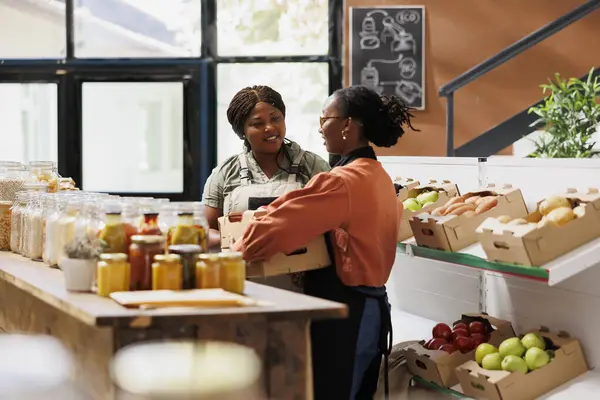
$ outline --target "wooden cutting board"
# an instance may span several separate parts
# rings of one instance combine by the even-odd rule
[[[179,291],[165,290],[134,291],[128,292],[115,292],[110,294],[111,298],[123,306],[131,308],[141,307],[148,308],[175,307],[235,307],[265,305],[253,299],[240,295],[228,292],[221,289],[196,289],[192,290],[183,290]]]

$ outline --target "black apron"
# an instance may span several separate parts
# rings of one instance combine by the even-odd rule
[[[334,265],[327,268],[306,272],[304,280],[304,290],[305,294],[346,304],[349,310],[349,318],[340,320],[314,321],[311,326],[311,336],[314,394],[314,400],[343,400],[350,399],[352,389],[358,337],[367,299],[372,298],[376,299],[379,305],[381,327],[379,336],[378,353],[366,370],[355,398],[362,400],[372,399],[376,392],[382,355],[384,359],[384,377],[386,398],[388,397],[387,358],[391,351],[392,337],[391,317],[385,287],[377,288],[357,288],[344,285],[339,278]],[[335,166],[346,165],[359,158],[367,158],[376,159],[374,151],[370,146],[355,150],[341,159]],[[332,261],[334,260],[331,241],[327,237],[327,243]]]

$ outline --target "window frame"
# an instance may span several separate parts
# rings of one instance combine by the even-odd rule
[[[90,82],[184,82],[184,191],[180,193],[111,193],[126,196],[167,197],[173,200],[200,200],[205,183],[217,162],[217,66],[222,63],[327,63],[329,71],[329,94],[342,87],[343,77],[342,65],[343,27],[343,0],[328,0],[329,13],[328,18],[328,53],[319,55],[291,56],[219,56],[217,45],[217,0],[195,0],[201,2],[201,17],[200,21],[201,39],[200,57],[172,58],[76,58],[75,53],[75,41],[74,18],[75,0],[65,0],[65,57],[53,59],[7,59],[0,62],[0,83],[56,83],[58,87],[58,153],[59,171],[61,175],[71,177],[80,185],[86,185],[82,180],[82,83]]]

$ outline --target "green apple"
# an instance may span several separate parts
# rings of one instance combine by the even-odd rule
[[[407,209],[414,212],[420,210],[422,207],[420,203],[414,198],[408,198],[403,202],[403,206],[405,210]]]
[[[544,350],[545,350],[545,343],[542,337],[535,333],[527,333],[521,340],[521,342],[525,348],[526,349],[535,348],[533,347],[538,348]]]
[[[438,192],[434,191],[430,191],[428,192],[424,192],[420,194],[416,197],[417,201],[422,204],[428,203],[432,203],[438,200],[439,196]]]
[[[484,369],[489,370],[501,370],[502,368],[502,363],[503,359],[501,355],[498,353],[491,353],[493,354],[488,354],[483,357],[481,365]]]
[[[498,349],[494,346],[488,343],[482,343],[477,347],[475,355],[476,362],[480,365],[482,365],[482,361],[485,356],[489,354],[498,353]]]
[[[504,357],[502,361],[501,366],[502,370],[510,372],[521,372],[525,374],[529,371],[526,363],[524,359],[518,356],[514,355],[509,355]]]
[[[510,355],[513,355],[518,357],[522,357],[525,351],[525,348],[518,337],[515,337],[504,340],[500,345],[499,348],[499,353],[503,356],[501,357],[506,357]]]
[[[529,370],[535,370],[544,366],[549,363],[550,357],[548,353],[542,349],[535,347],[531,347],[526,351],[524,359]]]

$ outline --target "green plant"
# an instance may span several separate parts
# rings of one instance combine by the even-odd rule
[[[536,127],[544,131],[539,138],[533,140],[536,150],[528,156],[535,158],[590,158],[596,156],[600,152],[593,150],[595,143],[593,139],[600,115],[600,104],[596,101],[600,100],[600,86],[599,77],[594,77],[593,67],[585,81],[575,78],[563,80],[557,72],[555,76],[555,81],[549,80],[548,84],[541,85],[544,94],[550,93],[545,97],[543,104],[529,108],[529,114],[536,114],[539,118],[529,127]]]
[[[106,244],[103,241],[93,236],[84,234],[84,235],[77,236],[68,244],[64,246],[64,252],[67,257],[73,259],[98,259]]]

